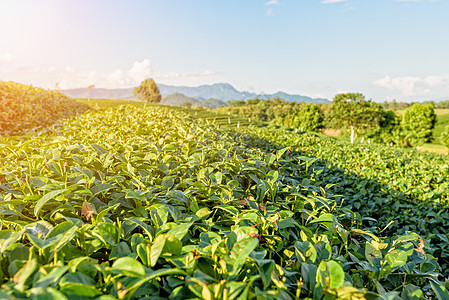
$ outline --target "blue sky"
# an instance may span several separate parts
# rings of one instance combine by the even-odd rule
[[[58,83],[61,88],[86,87],[92,83],[97,87],[118,88],[136,86],[143,78],[152,77],[159,83],[194,86],[219,82],[229,83],[241,90],[269,93],[278,91],[332,99],[339,92],[361,92],[374,101],[396,100],[401,101],[416,101],[449,99],[449,0],[203,0],[65,0],[1,0],[0,5],[0,80],[21,82],[52,89]]]

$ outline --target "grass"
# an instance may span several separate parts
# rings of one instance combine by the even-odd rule
[[[444,115],[449,114],[449,109],[434,109],[434,111],[437,116],[442,115]],[[404,114],[405,110],[406,109],[401,109],[403,110],[394,110],[394,112],[398,115],[402,116]]]
[[[438,144],[430,143],[426,143],[419,148],[419,150],[424,151],[432,152],[435,153],[446,154],[448,153],[448,149],[446,146]]]
[[[447,125],[449,125],[449,114],[444,114],[446,115],[437,115],[437,120],[435,126],[433,130],[433,138],[435,142],[439,142],[437,140],[441,135]]]
[[[449,109],[435,109],[434,111],[437,116],[442,115],[444,115],[449,114]]]

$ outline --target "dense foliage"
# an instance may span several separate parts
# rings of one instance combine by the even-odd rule
[[[21,134],[33,128],[40,129],[53,124],[63,118],[67,118],[73,116],[89,109],[89,106],[77,102],[57,92],[44,90],[31,86],[10,82],[6,82],[0,81],[0,135],[4,136]]]
[[[302,132],[303,131],[317,131],[323,127],[323,117],[322,113],[317,105],[312,104],[308,104],[304,105],[300,111],[297,116],[299,122],[299,126]]]
[[[250,99],[246,101],[229,101],[227,106],[216,109],[217,112],[222,113],[228,113],[262,121],[275,122],[283,125],[285,117],[289,117],[292,121],[301,108],[302,103],[292,102],[287,102],[277,98],[272,100]],[[291,124],[286,125],[291,127]]]
[[[449,122],[448,118],[439,118],[438,132],[433,131],[437,119],[433,107],[434,103],[420,104],[410,106],[397,106],[401,107],[408,107],[401,117],[394,112],[384,110],[385,104],[381,105],[370,100],[366,100],[364,95],[359,93],[345,93],[336,95],[331,104],[312,104],[289,102],[279,99],[268,100],[252,99],[245,101],[241,100],[228,101],[228,107],[222,107],[214,111],[224,114],[226,113],[269,122],[303,131],[318,131],[322,129],[338,129],[340,134],[347,135],[350,131],[360,138],[373,139],[376,143],[391,144],[407,147],[416,146],[426,142],[442,143],[439,137],[444,129],[445,124]],[[394,101],[392,107],[397,107]]]
[[[246,101],[241,100],[239,101],[234,100],[228,102],[228,106],[216,109],[217,112],[237,115],[262,121],[266,121],[276,123],[276,124],[309,131],[316,131],[323,127],[323,111],[319,108],[327,106],[323,104],[318,105],[310,103],[287,102],[280,99],[276,98],[272,100],[250,99]]]
[[[400,126],[401,122],[401,117],[397,115],[392,111],[384,111],[380,122],[380,126],[372,131],[375,142],[384,144],[388,145],[395,144],[402,146],[406,146],[401,128]]]
[[[159,90],[158,86],[156,84],[153,79],[149,78],[141,82],[141,83],[138,87],[134,88],[134,89],[133,93],[135,97],[137,97],[142,101],[152,103],[157,103],[161,102],[162,97]]]
[[[398,102],[395,100],[391,101],[386,101],[381,104],[386,110],[403,110],[413,105],[413,103],[407,102]],[[421,104],[428,104],[432,105],[435,109],[448,109],[449,107],[449,100],[446,100],[442,101],[437,101],[439,102],[431,101],[425,101]]]
[[[330,128],[348,129],[352,128],[357,132],[366,129],[378,128],[382,119],[383,108],[378,104],[366,99],[361,93],[346,93],[344,94],[337,94],[329,108],[329,112],[327,116],[328,122]]]
[[[449,147],[449,127],[448,124],[445,128],[445,130],[441,133],[440,140],[441,143],[446,146]]]
[[[370,208],[395,209],[384,204],[391,199],[380,197],[374,181],[370,187],[362,174],[346,175],[331,163],[335,159],[353,169],[357,157],[371,151],[358,148],[353,152],[336,149],[341,146],[306,135],[298,135],[261,129],[255,135],[225,131],[193,122],[186,116],[158,107],[120,107],[105,111],[91,112],[69,122],[60,130],[36,137],[8,138],[2,140],[0,156],[4,166],[1,179],[0,277],[2,281],[1,298],[63,298],[93,299],[103,295],[103,299],[150,297],[154,299],[292,299],[297,298],[320,299],[387,299],[444,298],[449,296],[439,274],[441,269],[428,246],[427,237],[421,238],[392,215],[394,224],[388,224],[387,216],[365,217]],[[394,225],[398,231],[382,238],[376,227],[389,229]],[[401,184],[419,186],[424,178]],[[319,161],[319,157],[326,157],[331,162]],[[318,158],[304,156],[313,152]],[[397,162],[393,151],[391,164]],[[369,163],[361,158],[361,167]],[[446,198],[444,189],[438,197]],[[379,178],[378,186],[387,179]]]
[[[436,117],[433,106],[429,104],[422,104],[416,103],[406,109],[402,118],[401,127],[406,143],[413,146],[421,145],[426,142],[429,142],[432,135],[432,130],[434,126],[436,121]]]
[[[344,196],[343,204],[352,211],[369,221],[365,223],[373,233],[403,234],[409,230],[416,232],[422,236],[431,246],[431,251],[438,259],[446,276],[449,276],[449,169],[446,155],[440,155],[393,147],[377,145],[352,145],[329,138],[325,139],[310,135],[295,136],[271,131],[259,130],[258,135],[269,140],[275,141],[281,145],[292,145],[292,149],[297,149],[304,156],[314,156],[318,159],[315,163],[315,167],[324,169],[317,177],[317,184],[335,184],[328,191]],[[381,230],[388,224],[388,228]]]

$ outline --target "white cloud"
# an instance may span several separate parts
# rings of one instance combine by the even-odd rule
[[[386,76],[377,80],[373,81],[373,85],[379,87],[386,88],[390,90],[400,92],[403,96],[410,97],[422,96],[426,96],[440,92],[444,90],[449,91],[449,76],[428,76],[423,78],[415,76],[408,76],[392,78],[390,76]]]
[[[51,73],[55,72],[56,70],[57,69],[53,66],[50,66],[48,69],[44,70],[44,72]]]
[[[278,5],[279,4],[279,0],[270,0],[264,4],[267,6],[271,6],[267,9],[266,14],[266,16],[271,16],[275,15],[274,10],[272,6]]]
[[[279,3],[279,1],[277,0],[271,0],[265,3],[267,4],[264,4],[269,6],[270,5],[278,5]]]
[[[208,77],[220,74],[219,72],[208,70],[205,71],[200,73],[187,74],[186,76],[189,77]]]
[[[84,80],[85,84],[85,85],[89,85],[94,84],[100,81],[101,82],[100,80],[102,80],[101,75],[99,74],[94,70],[93,70],[89,72],[86,77],[82,78]]]
[[[41,69],[40,72],[43,74],[49,74],[56,73],[56,71],[57,71],[55,66],[49,66],[51,67]]]
[[[338,89],[336,93],[337,94],[343,94],[351,92],[350,91],[343,89]]]
[[[117,69],[117,70],[110,74],[107,78],[108,82],[114,86],[123,86],[125,83],[125,81],[123,77],[123,73],[122,70]]]
[[[321,3],[325,4],[336,3],[345,2],[349,0],[322,0]]]
[[[422,2],[423,0],[394,0],[397,2]],[[436,2],[440,0],[428,0],[426,1],[432,2]],[[425,2],[426,0],[424,0]]]
[[[413,96],[418,94],[417,85],[421,80],[419,77],[415,77],[411,76],[403,77],[391,78],[388,76],[377,80],[372,83],[376,86],[383,87],[393,90],[398,90],[406,96]]]
[[[188,78],[199,78],[210,77],[221,74],[223,73],[214,71],[208,70],[206,70],[206,71],[198,73],[189,73],[185,74],[177,72],[168,73],[164,74],[159,74],[158,73],[157,78],[164,79],[169,79]]]
[[[1,54],[0,55],[0,63],[2,62],[9,63],[13,61],[14,59],[14,55],[12,53],[8,52]]]
[[[223,79],[220,79],[223,72],[219,72],[211,70],[205,70],[207,71],[192,73],[173,72],[165,73],[156,73],[153,77],[156,82],[161,83],[173,85],[192,86],[196,86],[204,84],[210,84],[223,81]]]
[[[424,80],[425,83],[430,86],[436,86],[444,84],[444,79],[442,77],[434,76],[427,76]]]
[[[7,65],[3,65],[0,60],[0,79],[10,80],[27,83],[42,87],[53,88],[57,82],[61,89],[67,89],[87,87],[92,84],[99,88],[128,88],[137,86],[144,80],[151,77],[158,82],[167,82],[168,84],[185,85],[193,85],[202,84],[206,82],[214,82],[221,73],[210,69],[197,72],[186,73],[180,72],[154,74],[151,67],[151,62],[148,58],[133,62],[127,67],[108,71],[100,70],[79,69],[70,65],[40,67],[30,66],[23,66],[8,70]],[[11,59],[8,54],[8,59]]]
[[[177,72],[173,72],[169,73],[163,74],[158,74],[157,77],[163,79],[175,79],[179,78],[184,77],[181,73]]]
[[[150,77],[152,73],[151,64],[150,60],[149,59],[145,59],[141,62],[134,62],[133,67],[129,70],[128,75],[128,77],[135,82],[140,84],[142,81]]]
[[[63,69],[64,71],[60,76],[64,78],[60,83],[61,88],[65,89],[72,88],[85,87],[93,84],[97,87],[112,88],[118,88],[133,87],[139,85],[144,80],[152,76],[151,62],[148,58],[143,60],[134,62],[130,69],[128,70],[117,69],[111,73],[100,72],[96,70],[92,70],[88,72],[76,71],[72,66],[67,66]]]

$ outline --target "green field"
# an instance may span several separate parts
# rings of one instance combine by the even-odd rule
[[[437,142],[442,133],[445,129],[445,127],[449,125],[449,114],[446,114],[442,115],[437,115],[437,121],[435,127],[433,131],[433,139]]]
[[[208,111],[131,102],[123,106],[114,101],[95,100],[99,109],[65,121],[44,133],[2,138],[0,152],[2,162],[0,204],[1,221],[0,246],[1,298],[84,299],[448,299],[449,295],[443,279],[449,275],[449,210],[449,175],[446,156],[393,147],[369,144],[352,144],[318,134],[298,133],[292,130]]]

